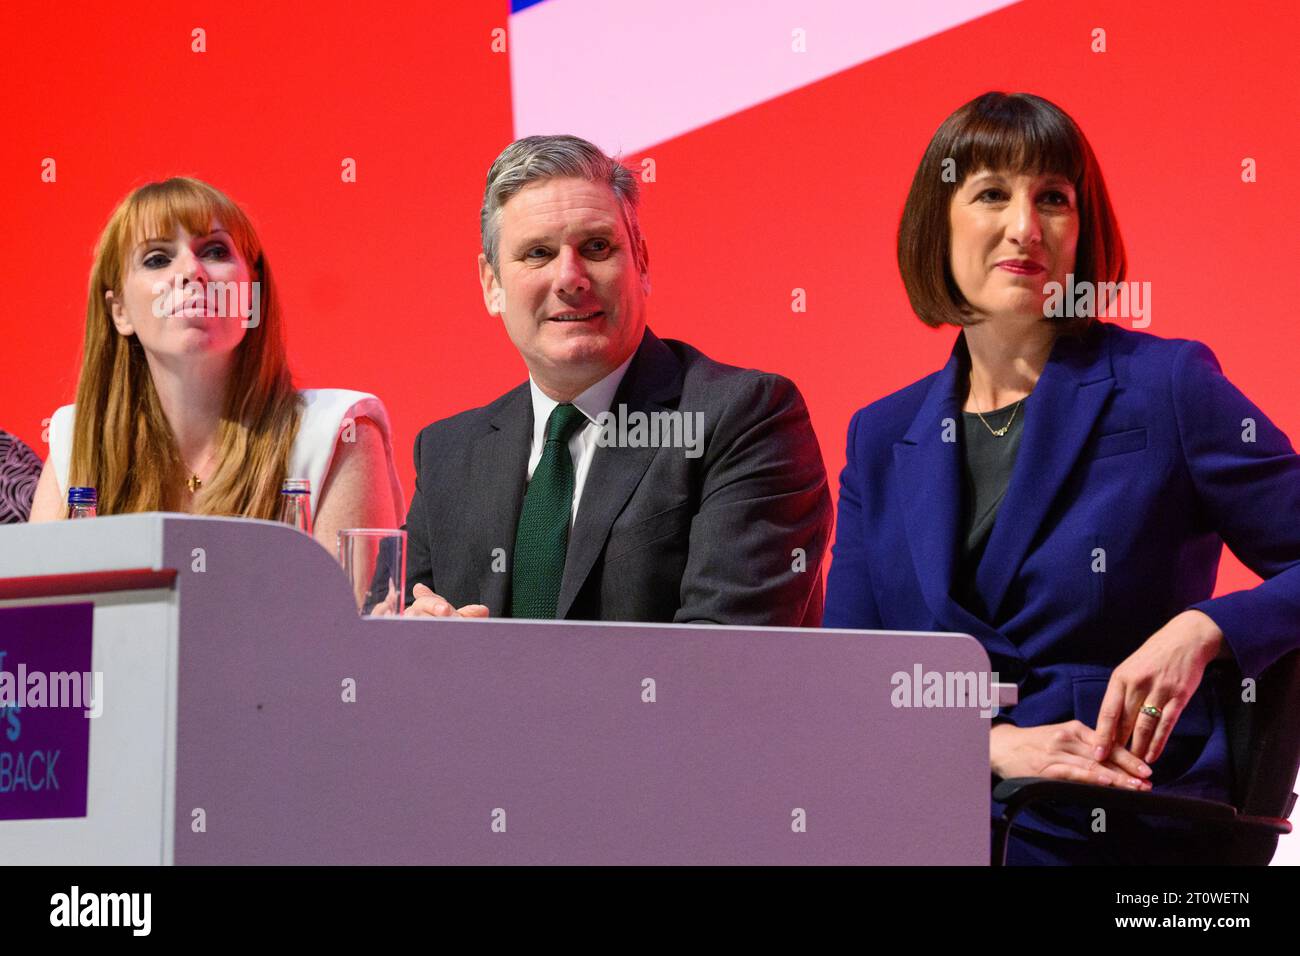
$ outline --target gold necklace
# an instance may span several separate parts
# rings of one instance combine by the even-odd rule
[[[1010,417],[1005,425],[998,429],[995,429],[991,427],[976,404],[976,413],[991,435],[1001,438],[1007,434],[1024,399],[1018,401],[1014,407]],[[971,379],[971,397],[972,403],[974,403],[973,368],[970,375]]]
[[[993,436],[998,437],[1004,437],[1009,430],[1018,410],[1024,399],[1020,399],[1016,404],[1010,417],[1005,425],[998,429],[993,429],[988,423],[981,412],[976,407],[976,412],[980,419]]]
[[[186,486],[192,495],[195,493],[203,486],[203,481],[197,473],[193,473],[185,482]],[[204,468],[210,463],[215,454],[215,451],[208,455],[204,462]]]

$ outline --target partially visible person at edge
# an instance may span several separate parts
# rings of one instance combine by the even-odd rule
[[[0,429],[0,524],[27,522],[31,508],[35,489],[42,466],[41,460],[24,441],[6,431]]]

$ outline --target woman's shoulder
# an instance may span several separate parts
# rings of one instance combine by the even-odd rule
[[[1219,422],[1240,422],[1236,400],[1242,394],[1226,376],[1215,353],[1206,343],[1190,338],[1163,337],[1112,322],[1098,322],[1085,339],[1082,367],[1094,378],[1107,378],[1117,389],[1116,408],[1128,403],[1132,408],[1128,418],[1175,419],[1182,425],[1195,423],[1202,427],[1208,420],[1206,411],[1213,410]]]
[[[1113,323],[1102,323],[1104,334],[1109,345],[1112,368],[1117,377],[1128,384],[1164,387],[1186,370],[1202,370],[1216,373],[1220,371],[1218,360],[1211,348],[1201,341],[1187,338],[1168,338],[1132,329]]]
[[[327,388],[299,390],[302,412],[294,451],[330,453],[340,437],[347,437],[348,428],[355,430],[358,419],[368,419],[378,428],[385,439],[390,439],[391,429],[388,413],[382,401],[371,393],[356,390]]]
[[[372,393],[350,389],[320,388],[318,389],[301,389],[298,393],[302,402],[304,417],[316,418],[337,416],[341,417],[358,408],[380,410],[387,421],[387,412],[381,400]]]
[[[880,436],[890,437],[889,445],[896,440],[909,428],[942,371],[938,370],[904,387],[867,404],[854,413],[850,428],[862,440]]]
[[[52,464],[61,494],[65,494],[68,485],[73,438],[73,429],[75,417],[75,405],[69,404],[57,408],[49,419],[47,435],[48,440],[49,460]]]
[[[393,464],[391,426],[387,411],[382,401],[371,393],[346,389],[306,389],[299,392],[302,403],[302,415],[290,457],[288,476],[310,479],[313,510],[318,509],[318,498],[340,444],[351,445],[357,441],[360,420],[366,419],[377,429],[382,446],[394,502],[402,502],[401,487]]]
[[[59,407],[52,413],[49,424],[52,429],[59,426],[69,425],[74,421],[75,415],[75,404],[68,404]]]

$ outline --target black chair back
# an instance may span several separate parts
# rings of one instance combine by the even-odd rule
[[[1256,681],[1253,701],[1246,701],[1241,674],[1234,666],[1219,666],[1216,676],[1227,712],[1226,717],[1232,755],[1233,773],[1232,802],[1244,816],[1288,818],[1297,799],[1293,790],[1300,767],[1300,650],[1284,656],[1267,669]],[[1238,862],[1262,864],[1275,852],[1277,836],[1260,833],[1257,840],[1248,840],[1238,844],[1242,858]]]

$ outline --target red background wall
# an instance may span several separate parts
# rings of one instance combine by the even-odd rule
[[[180,173],[207,179],[243,205],[258,227],[285,298],[292,363],[300,386],[354,387],[380,394],[394,419],[398,466],[408,496],[414,484],[410,445],[424,423],[494,398],[527,374],[497,321],[484,313],[476,280],[477,212],[487,165],[512,136],[508,55],[491,52],[491,30],[509,24],[506,0],[459,5],[316,3],[306,7],[239,0],[218,6],[9,3],[0,14],[0,52],[8,69],[0,95],[5,222],[0,232],[0,424],[46,455],[42,421],[74,395],[92,247],[113,206],[136,184]],[[650,323],[659,335],[685,338],[717,359],[789,374],[807,397],[833,480],[842,465],[845,428],[853,410],[938,368],[954,333],[928,330],[910,314],[893,259],[893,232],[916,163],[936,125],[957,106],[987,89],[1031,90],[1059,103],[1081,123],[1101,161],[1129,250],[1131,279],[1152,282],[1152,333],[1209,342],[1231,378],[1292,436],[1300,435],[1295,298],[1300,101],[1294,71],[1300,5],[1099,2],[1085,5],[1029,0],[650,149],[659,179],[646,187],[643,221],[653,258]],[[1220,578],[1220,591],[1248,584],[1253,576],[1229,559]],[[621,78],[596,78],[573,97],[616,95]],[[358,160],[358,182],[340,182],[342,157]],[[190,30],[206,28],[208,52],[190,52]],[[1108,52],[1090,52],[1092,28],[1107,30]],[[1241,182],[1242,158],[1258,161],[1258,182]],[[789,310],[794,287],[807,289],[808,312]],[[556,55],[580,55],[583,43],[628,41],[592,35]],[[40,181],[43,157],[57,160],[57,183]]]

